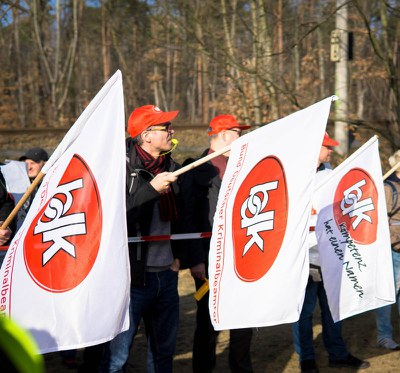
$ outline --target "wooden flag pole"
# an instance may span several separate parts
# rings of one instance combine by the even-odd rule
[[[26,201],[38,185],[39,185],[45,174],[42,172],[40,172],[29,187],[20,200],[3,223],[0,229],[6,229]],[[225,147],[206,156],[183,167],[172,173],[173,176],[178,176],[197,167],[202,164],[214,158],[231,150],[231,144]]]
[[[383,177],[383,181],[384,180],[388,177],[400,167],[400,161],[396,164],[387,172],[385,174]]]
[[[197,167],[202,164],[214,158],[231,150],[231,145],[229,145],[225,147],[206,156],[187,165],[177,170],[172,173],[173,176],[178,176]]]
[[[39,173],[33,181],[29,187],[16,205],[4,222],[0,228],[1,229],[5,230],[9,225],[23,205],[27,200],[42,180],[45,174],[41,172],[39,172]]]

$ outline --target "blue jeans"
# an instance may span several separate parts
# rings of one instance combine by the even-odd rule
[[[299,320],[293,324],[294,347],[299,356],[300,362],[307,360],[314,360],[315,356],[313,344],[313,314],[318,297],[321,312],[322,332],[324,345],[329,355],[329,360],[339,360],[348,357],[348,352],[342,336],[341,327],[341,322],[334,323],[329,308],[323,282],[314,282],[310,277],[307,284],[304,302]]]
[[[391,322],[391,304],[383,307],[376,309],[376,315],[377,337],[377,341],[383,338],[388,338],[392,339],[393,335],[393,330]],[[399,315],[400,315],[399,291],[400,289],[400,253],[396,252],[392,250],[392,259],[394,276],[395,286],[395,297],[397,304]]]
[[[102,367],[102,372],[122,372],[127,361],[132,344],[142,318],[144,319],[149,342],[148,344],[151,348],[151,354],[147,357],[148,373],[153,371],[157,373],[172,372],[173,364],[173,357],[175,350],[179,318],[179,298],[177,289],[178,277],[178,273],[170,270],[159,272],[146,272],[146,285],[142,287],[131,287],[131,298],[129,311],[130,315],[130,325],[128,330],[116,336],[106,347],[105,357]]]

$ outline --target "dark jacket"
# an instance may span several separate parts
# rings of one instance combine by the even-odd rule
[[[393,250],[400,253],[400,180],[397,176],[396,173],[392,173],[387,179],[384,184],[385,194],[386,199],[388,216],[389,220],[389,224],[391,239],[391,245]]]
[[[216,209],[221,182],[218,170],[211,162],[206,162],[183,175],[181,182],[181,190],[183,231],[186,233],[212,232],[213,220]],[[210,239],[198,239],[185,242],[188,247],[190,254],[190,260],[193,265],[203,262],[208,264],[208,256],[210,243]],[[208,154],[209,148],[202,153],[202,158]],[[191,158],[184,162],[184,165],[193,161]]]
[[[0,170],[0,221],[5,221],[13,209],[15,205],[14,201],[10,194],[7,192],[6,183],[3,175]],[[13,234],[15,234],[15,219],[11,222],[10,227],[11,231],[12,229]],[[8,243],[4,244],[8,246]]]
[[[142,236],[149,235],[149,231],[153,212],[154,206],[160,199],[160,194],[151,186],[150,182],[153,177],[142,165],[136,153],[132,139],[127,139],[126,143],[127,149],[126,157],[127,175],[126,200],[126,206],[128,237]],[[129,253],[131,269],[131,284],[135,286],[141,286],[145,284],[145,270],[148,247],[148,242],[140,243],[129,243]],[[171,244],[174,257],[182,260],[181,250],[181,246],[172,241]],[[169,156],[167,159],[167,171],[171,172],[180,167]],[[172,185],[177,201],[179,200],[179,192],[178,183],[173,183]],[[171,233],[176,233],[176,229],[177,222],[171,222]],[[179,212],[179,202],[177,207]]]

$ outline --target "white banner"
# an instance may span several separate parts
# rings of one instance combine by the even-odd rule
[[[0,167],[4,177],[6,181],[7,191],[13,195],[16,205],[30,186],[30,181],[28,175],[26,163],[12,160],[7,160],[5,165]],[[26,216],[29,205],[29,199],[22,207],[18,212],[16,226],[18,230],[20,228]]]
[[[373,138],[333,171],[317,188],[315,196],[315,207],[318,213],[316,229],[322,274],[332,316],[335,322],[363,312],[393,303],[395,300],[390,238],[385,197],[377,137]]]
[[[24,222],[11,244],[0,272],[1,286],[0,313],[13,319],[30,331],[38,343],[41,353],[77,348],[98,344],[109,340],[128,327],[129,286],[130,280],[125,209],[125,128],[122,77],[119,70],[105,85],[74,124],[45,166],[46,173]]]
[[[216,330],[275,325],[297,321],[301,310],[309,271],[307,238],[311,205],[311,197],[319,153],[323,139],[332,99],[331,97],[243,136],[233,143],[226,172],[223,179],[214,221],[209,260],[209,279],[210,291],[209,304],[211,320]]]

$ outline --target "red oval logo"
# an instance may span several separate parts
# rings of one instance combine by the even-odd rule
[[[81,157],[75,154],[66,169],[52,197],[44,206],[32,222],[27,232],[24,242],[24,254],[25,264],[32,279],[43,289],[53,292],[65,292],[77,286],[86,278],[93,266],[99,250],[102,227],[102,212],[100,196],[96,182],[88,166]]]
[[[273,264],[280,250],[285,234],[287,222],[288,201],[286,180],[284,170],[280,161],[275,157],[270,156],[263,159],[249,173],[241,185],[235,198],[232,221],[235,271],[240,279],[247,282],[257,281],[266,274]]]
[[[375,242],[377,237],[378,215],[378,194],[376,186],[372,178],[365,170],[358,168],[354,168],[344,175],[337,187],[334,198],[333,210],[336,223],[342,230],[344,227],[352,239],[357,243],[366,245]]]

